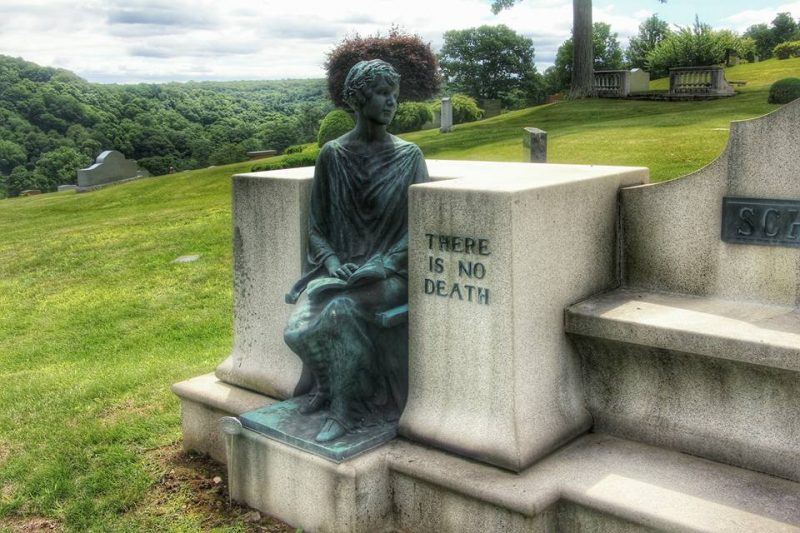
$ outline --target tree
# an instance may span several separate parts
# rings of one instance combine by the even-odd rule
[[[570,91],[570,98],[582,98],[591,95],[593,82],[592,51],[592,0],[573,0],[573,55]],[[493,0],[492,10],[495,14],[503,9],[511,7],[520,0]],[[665,3],[667,0],[658,0],[659,3]]]
[[[77,177],[77,170],[86,167],[92,162],[91,158],[71,147],[64,146],[44,154],[35,162],[35,172],[43,177],[44,182],[42,185],[45,189],[54,190],[60,184],[76,183]]]
[[[755,45],[755,52],[761,60],[771,57],[773,49],[776,43],[774,41],[772,32],[766,23],[751,25],[745,32],[743,36],[754,39]]]
[[[15,142],[0,139],[0,174],[9,174],[16,166],[24,165],[27,161],[27,151],[21,146]]]
[[[639,68],[643,69],[647,67],[647,55],[662,41],[671,34],[668,23],[654,14],[639,25],[639,32],[637,36],[631,38],[626,53],[627,60],[632,68]]]
[[[437,59],[429,44],[422,41],[419,36],[406,34],[393,27],[387,36],[383,37],[379,34],[363,38],[358,35],[346,38],[328,54],[325,65],[329,95],[335,105],[346,108],[347,104],[343,101],[342,92],[347,74],[353,65],[362,60],[381,59],[391,64],[401,75],[399,101],[425,101],[438,92],[440,85]]]
[[[616,34],[611,32],[610,25],[600,22],[593,24],[592,39],[592,58],[593,70],[614,70],[623,68],[622,52]],[[570,85],[573,69],[574,46],[573,39],[567,39],[558,50],[555,63],[555,78],[558,84],[558,91]]]
[[[518,34],[505,25],[491,26],[485,25],[480,27],[445,32],[440,57],[440,64],[449,88],[456,92],[463,92],[475,98],[495,99],[504,97],[516,88],[520,88],[533,82],[535,77],[534,49],[532,40]]]
[[[792,40],[798,30],[798,25],[789,12],[783,12],[778,14],[772,22],[771,32],[773,37],[773,41],[775,45],[791,40]]]
[[[46,188],[46,181],[41,175],[22,166],[18,166],[12,170],[9,176],[5,177],[5,187],[7,195],[13,197],[18,196],[22,191],[30,189],[39,189]]]

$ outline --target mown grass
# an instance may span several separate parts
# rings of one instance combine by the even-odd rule
[[[0,519],[49,517],[73,531],[202,530],[207,517],[193,512],[186,495],[177,492],[160,504],[142,509],[142,500],[167,467],[158,460],[160,450],[179,441],[179,404],[169,391],[169,383],[212,370],[231,344],[230,174],[249,169],[249,163],[138,181],[82,195],[66,193],[4,201],[0,207],[0,378],[3,384],[0,399]],[[199,253],[200,260],[190,263],[172,263],[177,256]],[[243,524],[232,523],[230,529],[243,529]]]
[[[229,352],[232,337],[230,174],[249,170],[251,163],[240,164],[141,180],[85,194],[63,193],[0,201],[0,431],[0,523],[11,529],[44,522],[69,531],[237,531],[252,528],[237,515],[197,505],[197,490],[170,477],[176,466],[173,451],[180,440],[179,403],[169,390],[170,384],[212,370]],[[800,73],[800,59],[738,66],[727,77],[749,81],[737,97],[722,100],[684,103],[594,100],[537,107],[458,127],[453,133],[421,132],[408,135],[431,158],[521,160],[521,127],[533,126],[548,130],[551,162],[649,165],[656,180],[676,177],[710,162],[724,147],[729,121],[760,115],[777,107],[765,103],[769,79]],[[200,254],[197,262],[172,263],[179,255]]]
[[[427,157],[438,159],[468,159],[498,161],[523,161],[521,142],[523,127],[535,127],[548,131],[548,162],[567,163],[645,166],[650,167],[652,180],[657,181],[679,177],[708,164],[720,154],[727,142],[729,122],[766,114],[780,106],[766,103],[769,85],[777,79],[800,74],[800,58],[781,61],[774,59],[755,64],[744,64],[727,70],[727,78],[747,81],[736,96],[717,100],[686,102],[630,101],[606,99],[597,99],[546,105],[508,113],[480,122],[457,125],[452,133],[442,135],[436,130],[411,133],[403,137],[420,145]],[[668,80],[656,80],[653,88],[667,87]]]

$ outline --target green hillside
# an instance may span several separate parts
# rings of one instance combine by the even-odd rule
[[[324,79],[114,85],[91,83],[66,70],[44,67],[16,58],[0,55],[0,196],[15,196],[24,189],[55,191],[59,184],[75,183],[77,169],[88,166],[102,150],[117,150],[136,160],[153,175],[167,174],[171,166],[182,171],[245,160],[247,151],[267,148],[281,150],[290,145],[315,139],[320,121],[330,107]]]
[[[170,383],[212,371],[227,354],[232,342],[230,174],[249,170],[250,162],[130,182],[86,194],[58,193],[0,201],[0,378],[0,529],[51,525],[71,531],[247,530],[238,510],[227,507],[223,484],[215,484],[212,478],[220,472],[179,453],[180,434],[179,403],[169,390]],[[673,178],[707,164],[724,148],[729,120],[751,118],[778,107],[766,104],[768,85],[778,77],[800,76],[800,59],[739,66],[729,71],[728,78],[748,81],[738,96],[722,100],[685,103],[591,100],[538,107],[459,127],[449,135],[427,130],[405,136],[421,146],[429,158],[521,160],[521,127],[534,126],[549,131],[551,162],[650,166],[656,179]],[[199,253],[199,261],[173,264],[176,257]]]

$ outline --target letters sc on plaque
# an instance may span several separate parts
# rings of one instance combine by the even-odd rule
[[[738,244],[748,244],[789,247],[800,247],[800,200],[742,198],[734,197],[723,197],[721,238],[723,242]]]

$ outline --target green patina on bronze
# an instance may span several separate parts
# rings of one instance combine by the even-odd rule
[[[289,292],[286,302],[295,303],[303,291],[307,293],[289,320],[284,336],[289,347],[304,361],[304,371],[290,407],[278,403],[259,411],[257,431],[338,461],[392,438],[407,395],[407,326],[404,319],[407,303],[408,219],[408,186],[429,180],[421,149],[386,132],[397,108],[399,75],[388,63],[376,60],[358,62],[351,70],[345,83],[344,96],[355,112],[356,126],[352,131],[324,145],[317,160],[310,206],[308,272]],[[335,447],[345,438],[350,455]],[[307,434],[313,428],[313,451]],[[290,437],[290,432],[307,435]],[[317,450],[329,447],[329,454]]]

